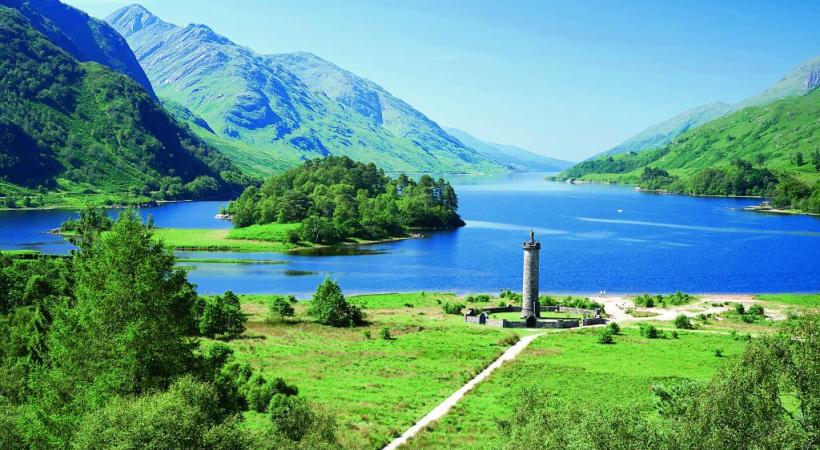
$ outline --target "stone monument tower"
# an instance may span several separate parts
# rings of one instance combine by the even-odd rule
[[[524,255],[523,276],[523,293],[522,318],[526,318],[530,316],[540,317],[539,290],[539,254],[541,247],[540,242],[536,241],[534,232],[530,230],[530,240],[523,244]]]

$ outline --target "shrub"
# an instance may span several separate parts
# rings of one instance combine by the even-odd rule
[[[298,388],[287,384],[282,378],[276,378],[268,382],[262,375],[257,373],[251,376],[251,377],[240,390],[245,398],[249,409],[255,411],[262,413],[266,412],[271,399],[276,395],[280,395],[293,396],[298,395]]]
[[[382,327],[379,332],[380,338],[384,340],[391,340],[393,339],[391,335],[390,330],[388,327]]]
[[[754,317],[753,315],[749,314],[744,314],[740,316],[741,320],[746,323],[753,323],[755,318]]]
[[[404,303],[404,306],[408,308],[413,308],[414,306],[413,304],[409,303]]]
[[[445,314],[458,315],[462,314],[462,311],[465,305],[458,303],[446,303],[442,305],[442,309]]]
[[[363,335],[366,339],[370,340],[372,336],[370,330],[365,330],[363,331]]]
[[[466,297],[466,302],[471,303],[485,303],[490,301],[490,296],[486,294],[479,294],[477,295],[471,295]]]
[[[735,304],[735,309],[736,313],[742,315],[746,313],[746,311],[744,305],[740,303],[736,303],[738,304]]]
[[[598,337],[597,342],[601,344],[613,344],[615,343],[612,331],[608,328],[606,328]]]
[[[354,326],[361,325],[364,320],[364,315],[360,309],[356,306],[347,302],[338,284],[328,278],[318,286],[312,298],[311,304],[307,312],[315,320],[321,324],[337,327]]]
[[[515,345],[518,341],[519,343],[520,338],[517,334],[511,333],[509,334],[508,334],[497,342],[497,345],[504,347],[509,346]]]
[[[714,354],[715,357],[722,357],[723,355],[722,350],[718,349],[715,349]]]
[[[674,326],[679,329],[693,329],[694,327],[689,318],[689,317],[683,314],[679,314],[674,320]]]
[[[607,325],[606,329],[608,330],[614,335],[620,334],[621,330],[621,329],[620,325],[616,322],[611,322]]]
[[[679,337],[678,332],[675,330],[674,329],[671,333],[671,337],[674,339],[678,339]]]
[[[269,304],[268,318],[272,320],[284,321],[288,317],[294,317],[295,311],[291,303],[284,297],[280,296],[275,296]]]
[[[754,315],[757,316],[764,316],[765,311],[763,306],[758,304],[753,304],[748,310],[748,314]]]
[[[640,323],[640,334],[645,337],[649,339],[655,339],[663,337],[663,332],[653,325],[645,323]]]

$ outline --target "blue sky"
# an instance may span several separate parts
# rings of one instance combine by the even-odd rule
[[[419,0],[400,2],[381,0],[332,1],[326,0],[146,0],[141,4],[166,21],[178,24],[203,23],[234,41],[262,53],[307,50],[378,83],[443,125],[459,128],[486,140],[515,145],[552,156],[578,161],[617,144],[646,127],[689,108],[713,101],[735,102],[765,89],[802,62],[820,54],[820,7],[816,1],[491,1]],[[65,1],[100,18],[133,1],[103,0],[69,0]]]

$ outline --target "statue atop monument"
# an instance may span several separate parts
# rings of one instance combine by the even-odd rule
[[[530,242],[535,242],[535,234],[533,230],[530,230]]]

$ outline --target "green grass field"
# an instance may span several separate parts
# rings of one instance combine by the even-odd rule
[[[167,246],[178,250],[197,251],[226,251],[249,252],[281,252],[300,247],[277,237],[285,236],[288,231],[298,228],[299,224],[269,224],[250,228],[254,228],[251,233],[244,230],[231,229],[193,229],[171,228],[159,228],[155,230],[155,236],[165,242]]]
[[[604,345],[596,343],[596,337],[600,330],[588,329],[549,333],[536,339],[518,358],[502,367],[470,393],[439,422],[423,432],[410,442],[407,448],[415,449],[463,448],[498,449],[500,442],[496,420],[508,417],[513,413],[510,409],[523,387],[533,385],[548,389],[554,396],[570,399],[589,399],[607,405],[636,405],[650,411],[652,407],[651,385],[676,378],[707,379],[721,363],[740,354],[745,344],[743,339],[736,340],[727,334],[720,334],[679,331],[679,339],[647,339],[640,336],[636,328],[626,328],[615,339],[615,345]],[[715,349],[720,349],[724,357],[715,357]]]
[[[814,293],[816,294],[761,294],[756,296],[756,298],[765,302],[772,302],[795,306],[813,308],[820,308],[820,294]]]
[[[486,366],[505,350],[506,345],[498,342],[512,332],[508,330],[473,326],[464,323],[461,316],[444,315],[439,304],[457,300],[451,293],[373,295],[350,297],[350,301],[364,307],[369,325],[355,328],[331,328],[299,320],[292,323],[268,323],[264,320],[270,295],[241,296],[245,310],[250,316],[244,337],[230,343],[240,360],[246,361],[269,377],[281,377],[297,386],[308,399],[336,415],[342,440],[346,448],[376,448],[385,445]],[[382,327],[388,327],[393,340],[384,340],[379,337]],[[251,428],[262,418],[249,413],[247,423]],[[303,315],[306,303],[297,304],[297,315]],[[365,330],[370,332],[371,338],[364,337]]]

